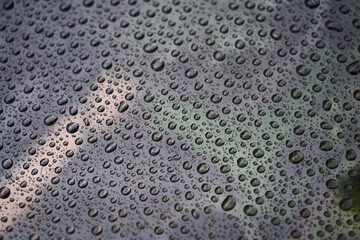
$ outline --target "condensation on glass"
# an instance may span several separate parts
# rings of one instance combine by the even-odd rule
[[[360,123],[360,2],[355,0],[248,0],[240,1],[212,0],[78,0],[1,0],[0,8],[0,239],[130,239],[233,239],[237,240],[310,239],[360,240]]]

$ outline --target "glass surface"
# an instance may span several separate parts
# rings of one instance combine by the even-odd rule
[[[211,0],[80,0],[76,1],[30,0],[0,0],[0,239],[137,239],[219,239],[228,240],[319,239],[356,240],[360,239],[360,18],[360,0],[249,0],[241,1]]]

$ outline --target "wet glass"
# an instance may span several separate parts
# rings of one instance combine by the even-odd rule
[[[233,239],[237,240],[310,239],[358,240],[360,235],[360,2],[356,0],[247,0],[241,1],[213,0],[60,0],[1,0],[0,9],[0,239],[162,239]]]

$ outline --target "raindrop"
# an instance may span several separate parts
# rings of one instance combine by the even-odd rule
[[[221,204],[221,206],[224,211],[229,211],[235,208],[236,204],[236,198],[234,196],[230,195],[226,197]]]

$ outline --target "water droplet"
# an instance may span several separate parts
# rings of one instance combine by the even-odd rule
[[[108,153],[110,153],[116,150],[117,146],[117,143],[116,142],[112,142],[110,143],[106,146],[105,151]]]
[[[144,45],[143,50],[147,53],[154,53],[158,48],[158,46],[152,43],[148,43]]]
[[[51,126],[56,123],[56,122],[58,119],[57,117],[53,115],[48,115],[50,116],[47,116],[44,120],[45,125],[50,126]]]
[[[252,205],[246,205],[244,208],[244,213],[248,216],[255,216],[257,214],[258,210]]]
[[[308,8],[312,9],[317,8],[320,4],[320,0],[305,0],[305,4]]]
[[[342,199],[339,203],[339,206],[341,210],[345,211],[349,211],[352,208],[353,204],[353,200],[350,198],[346,198]]]
[[[72,123],[69,123],[66,127],[67,132],[73,134],[71,133],[75,133],[77,132],[79,128],[79,124],[75,122],[70,122]]]
[[[4,187],[4,186],[0,188],[0,197],[1,199],[5,199],[9,197],[11,193],[10,189],[8,187]]]
[[[123,101],[121,101],[119,107],[118,106],[118,110],[120,113],[124,113],[127,109],[128,111],[129,105],[127,102]]]
[[[360,72],[360,61],[355,61],[353,62],[346,67],[346,70],[349,74],[354,75],[358,75]]]
[[[160,71],[164,69],[165,64],[163,59],[157,58],[153,60],[151,64],[151,68],[155,71]]]
[[[296,72],[301,76],[306,76],[310,74],[311,70],[311,69],[303,65],[300,65],[296,67]]]
[[[213,55],[214,59],[218,61],[222,61],[225,60],[225,54],[221,51],[220,50],[216,50]]]
[[[230,195],[228,195],[223,201],[221,204],[222,209],[225,211],[229,211],[235,208],[236,204],[236,198],[234,196]]]
[[[186,77],[190,79],[194,78],[198,75],[198,71],[194,68],[190,68],[186,70],[185,75]]]
[[[5,169],[10,169],[13,165],[13,160],[9,158],[7,158],[3,160],[2,163],[2,167]]]
[[[106,70],[107,70],[111,69],[112,65],[113,65],[111,61],[107,60],[106,60],[102,62],[102,68]]]
[[[294,164],[297,164],[303,161],[304,160],[304,156],[303,153],[302,153],[298,150],[294,151],[289,154],[289,161]]]

